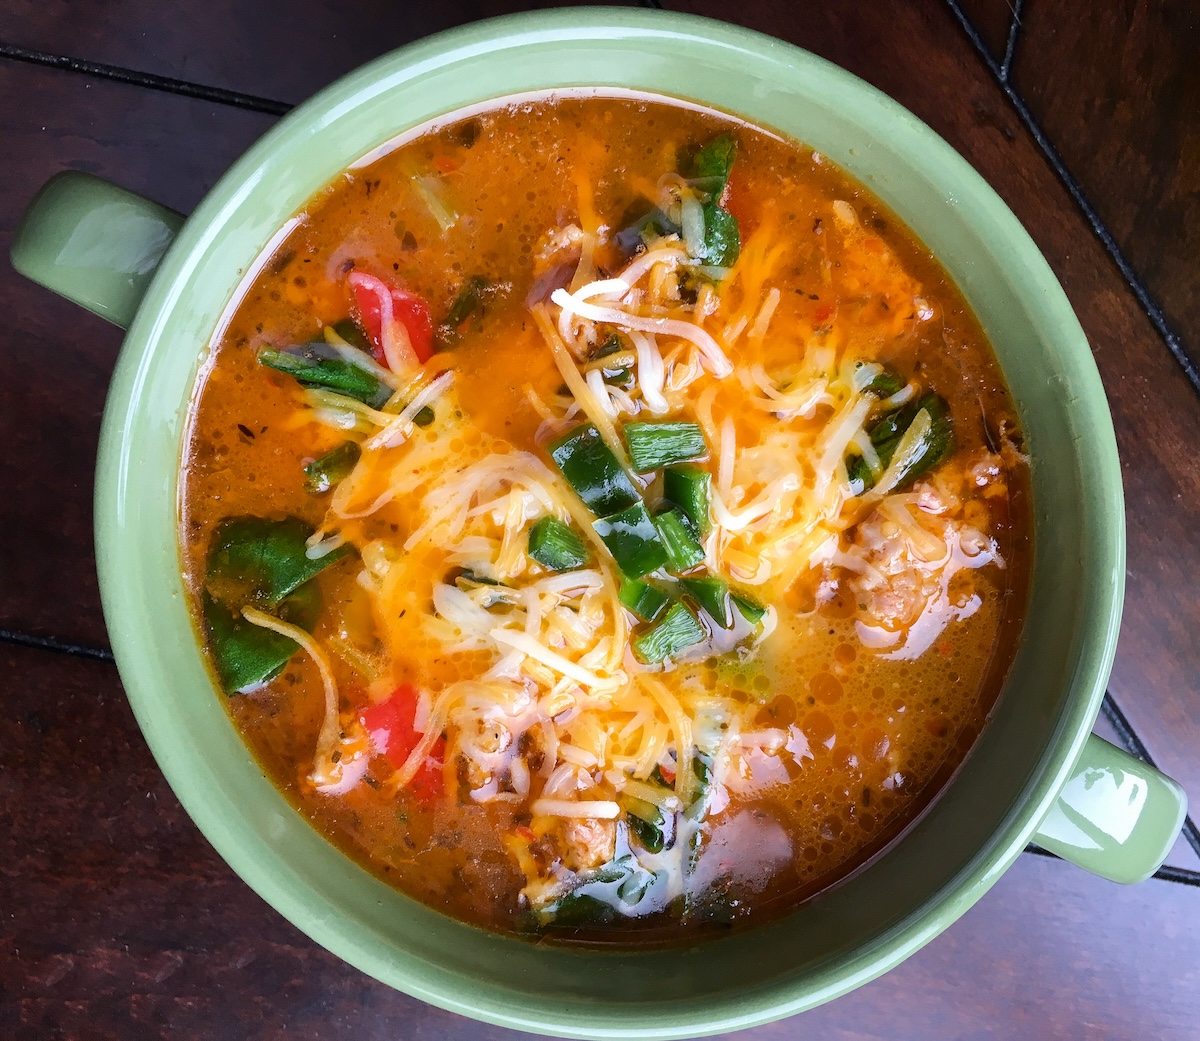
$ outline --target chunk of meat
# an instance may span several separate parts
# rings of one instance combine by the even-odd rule
[[[534,258],[534,278],[526,297],[526,306],[531,307],[548,299],[555,289],[569,287],[581,260],[584,235],[578,225],[571,225],[549,231],[541,241]]]
[[[615,854],[615,823],[610,820],[588,819],[570,819],[565,822],[557,844],[563,865],[573,872],[580,873],[594,870],[611,861]]]
[[[833,553],[828,563],[841,572],[833,581],[842,582],[855,601],[856,631],[864,645],[884,652],[888,659],[915,659],[926,651],[950,623],[967,619],[983,604],[969,572],[990,564],[1005,566],[994,541],[964,519],[960,507],[950,508],[931,484],[907,494],[887,496],[859,526],[851,547]]]
[[[942,552],[931,560],[914,545],[912,529],[881,509],[877,509],[861,523],[852,547],[836,561],[847,571],[846,584],[859,605],[859,615],[870,624],[895,632],[911,626],[940,587],[940,570],[945,561],[944,542],[909,516],[912,527],[920,527],[923,535],[941,545]]]
[[[580,257],[584,235],[583,231],[574,223],[563,227],[552,229],[545,234],[539,243],[535,256],[535,272],[540,272],[569,261],[577,262]]]
[[[985,498],[993,498],[1008,495],[1006,465],[1001,455],[984,450],[966,463],[966,480],[974,487],[982,490],[981,494]]]

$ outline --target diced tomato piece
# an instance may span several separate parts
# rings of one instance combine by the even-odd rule
[[[396,318],[402,322],[409,334],[410,341],[419,361],[423,364],[433,355],[433,326],[431,312],[427,303],[420,297],[401,289],[392,289],[393,308]]]
[[[387,700],[367,707],[360,712],[359,719],[368,734],[374,749],[385,756],[395,769],[400,769],[423,736],[414,729],[414,723],[418,694],[414,686],[406,683],[401,685]],[[445,748],[444,738],[439,737],[409,785],[414,792],[426,800],[440,796],[443,789],[443,760]]]
[[[383,339],[382,294],[389,293],[393,318],[404,326],[417,361],[422,364],[430,358],[433,352],[433,330],[432,315],[428,305],[421,297],[402,288],[391,286],[381,280],[360,272],[354,272],[348,280],[355,318],[372,346],[375,358],[382,365],[388,365]]]

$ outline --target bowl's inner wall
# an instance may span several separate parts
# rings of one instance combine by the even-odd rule
[[[183,230],[129,335],[109,399],[98,479],[98,555],[108,623],[132,704],[159,762],[189,812],[230,864],[277,908],[321,942],[376,976],[438,1004],[513,1025],[599,1036],[684,1036],[727,1028],[817,1003],[875,975],[929,938],[970,905],[1019,850],[1087,733],[1107,674],[1120,580],[1120,484],[1104,398],[1082,332],[1048,269],[1013,217],[955,153],[907,113],[843,72],[781,44],[712,23],[620,14],[628,29],[598,26],[615,14],[511,20],[503,42],[486,24],[417,44],[340,82],[282,123],[231,171]],[[231,727],[194,642],[178,565],[176,477],[189,393],[202,352],[241,278],[282,223],[345,166],[406,128],[487,98],[546,88],[603,84],[692,98],[803,140],[860,178],[907,222],[954,276],[990,336],[1017,402],[1032,453],[1036,548],[1030,613],[1016,662],[992,720],[947,792],[894,850],[857,876],[776,924],[687,950],[634,953],[565,952],[483,934],[418,905],[372,877],[319,837],[266,780]]]

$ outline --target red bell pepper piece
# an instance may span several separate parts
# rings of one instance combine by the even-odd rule
[[[370,739],[373,749],[386,757],[395,769],[400,769],[422,737],[413,727],[418,695],[413,684],[404,683],[386,700],[360,710],[359,718]],[[436,798],[443,790],[443,761],[446,741],[440,736],[408,786],[425,800]]]
[[[406,362],[423,364],[433,354],[433,327],[431,309],[422,298],[404,289],[391,286],[382,280],[362,272],[351,272],[347,280],[355,319],[371,344],[375,358],[382,365],[392,367],[385,344],[384,329],[385,311],[390,311],[390,319],[400,323],[406,332],[414,359],[405,357],[406,353],[401,345],[393,345],[393,353],[397,352]]]

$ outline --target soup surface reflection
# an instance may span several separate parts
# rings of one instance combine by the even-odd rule
[[[924,247],[866,190],[813,150],[707,111],[638,98],[560,97],[499,108],[436,128],[343,175],[317,196],[243,292],[201,375],[187,442],[182,506],[184,559],[199,626],[234,723],[272,780],[320,831],[370,870],[424,903],[489,929],[575,940],[667,941],[782,913],[864,863],[916,817],[968,751],[1008,671],[1024,607],[1030,535],[1026,469],[1011,401],[990,350],[962,297]]]

